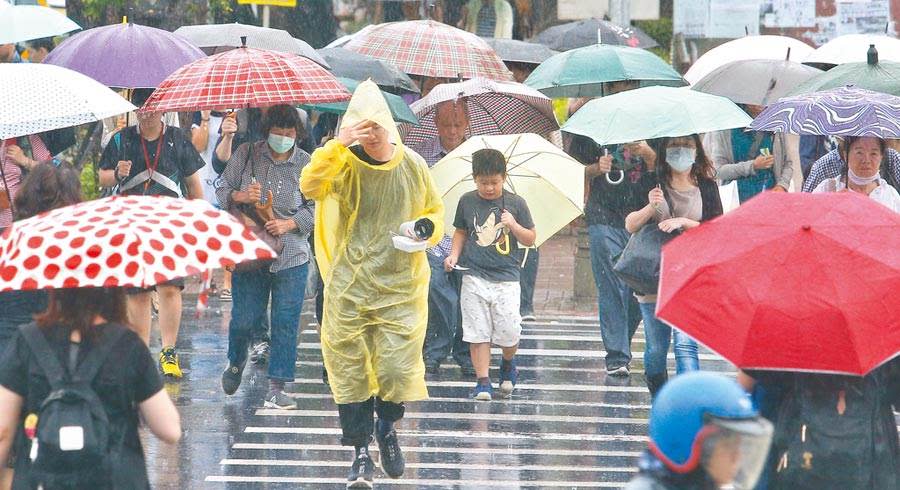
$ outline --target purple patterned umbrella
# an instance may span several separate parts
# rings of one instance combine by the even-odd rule
[[[45,59],[46,63],[62,66],[84,74],[110,87],[123,88],[155,88],[169,75],[179,68],[205,56],[201,50],[182,38],[164,30],[125,22],[124,23],[93,28],[74,35],[55,48]]]
[[[860,136],[888,139],[900,138],[900,97],[858,88],[850,86],[830,90],[783,98],[772,104],[759,115],[749,126],[749,130],[789,133],[803,135]]]

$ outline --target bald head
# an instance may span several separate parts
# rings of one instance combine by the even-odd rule
[[[466,132],[469,126],[469,119],[467,109],[467,104],[464,98],[459,100],[447,101],[438,104],[436,111],[435,120],[436,125],[441,144],[444,150],[451,151],[460,145],[466,139]]]

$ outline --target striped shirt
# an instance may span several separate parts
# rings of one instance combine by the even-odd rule
[[[477,17],[477,22],[476,35],[483,37],[494,38],[496,26],[497,21],[496,16],[496,12],[493,4],[493,0],[484,0],[481,7],[478,12]]]
[[[846,166],[837,149],[830,151],[820,158],[813,164],[808,177],[804,182],[802,189],[803,192],[813,192],[818,186],[822,182],[827,179],[836,177],[842,174]],[[882,169],[881,173],[889,183],[896,188],[900,186],[900,153],[892,149],[888,148],[886,158],[886,168]]]
[[[229,160],[216,191],[217,199],[226,209],[232,205],[232,192],[246,190],[251,183],[253,175],[262,187],[262,196],[266,196],[270,189],[273,193],[273,210],[277,219],[292,219],[297,225],[297,229],[280,236],[284,249],[272,265],[270,271],[274,273],[283,270],[302,265],[308,262],[311,256],[308,238],[314,224],[314,201],[304,199],[299,189],[299,178],[301,171],[310,161],[310,155],[296,147],[289,159],[282,161],[273,160],[266,141],[241,144]],[[248,148],[252,147],[252,158],[248,159]]]
[[[436,163],[442,159],[448,152],[443,149],[439,136],[427,141],[412,150],[418,153],[425,160],[429,168],[433,167]],[[435,246],[429,249],[428,252],[438,257],[445,258],[449,256],[452,248],[452,241],[450,237],[445,234],[439,243]]]

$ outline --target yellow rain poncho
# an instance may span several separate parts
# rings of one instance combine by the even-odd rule
[[[323,356],[335,402],[339,404],[362,402],[374,396],[395,403],[427,399],[422,351],[427,324],[429,266],[424,252],[408,253],[393,248],[392,235],[403,222],[428,217],[436,226],[428,246],[434,246],[443,234],[443,206],[424,159],[402,145],[388,107],[376,85],[369,81],[360,84],[353,96],[341,126],[350,126],[368,119],[387,129],[395,146],[393,158],[383,165],[373,166],[359,159],[336,139],[313,153],[311,162],[302,172],[300,185],[304,195],[317,201],[315,231],[317,262],[325,284],[324,316],[321,332]]]

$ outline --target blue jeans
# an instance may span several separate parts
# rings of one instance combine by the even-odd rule
[[[622,252],[630,236],[625,229],[604,225],[591,225],[589,229],[591,264],[596,286],[598,290],[599,318],[601,335],[606,352],[606,367],[614,369],[628,364],[631,359],[631,341],[641,317],[637,302],[631,290],[613,272],[614,261]]]
[[[649,378],[666,373],[666,358],[673,335],[673,329],[658,319],[655,315],[656,303],[639,303],[644,322],[646,345],[644,360],[645,375]],[[699,370],[698,347],[695,341],[679,330],[674,330],[674,348],[676,363],[676,374],[681,374],[685,372]]]
[[[241,365],[246,361],[248,347],[251,342],[258,319],[265,316],[270,296],[272,305],[271,312],[270,357],[268,367],[268,378],[275,380],[289,382],[294,380],[294,376],[297,353],[297,339],[309,264],[298,266],[272,273],[266,267],[252,271],[234,274],[232,280],[233,305],[229,331],[228,360],[233,365]]]
[[[431,274],[429,285],[429,306],[428,323],[423,352],[423,357],[426,363],[441,363],[452,351],[454,359],[459,363],[468,360],[469,351],[468,344],[462,341],[462,334],[458,281],[454,277],[454,273],[449,273],[444,270],[442,258],[427,253]]]

